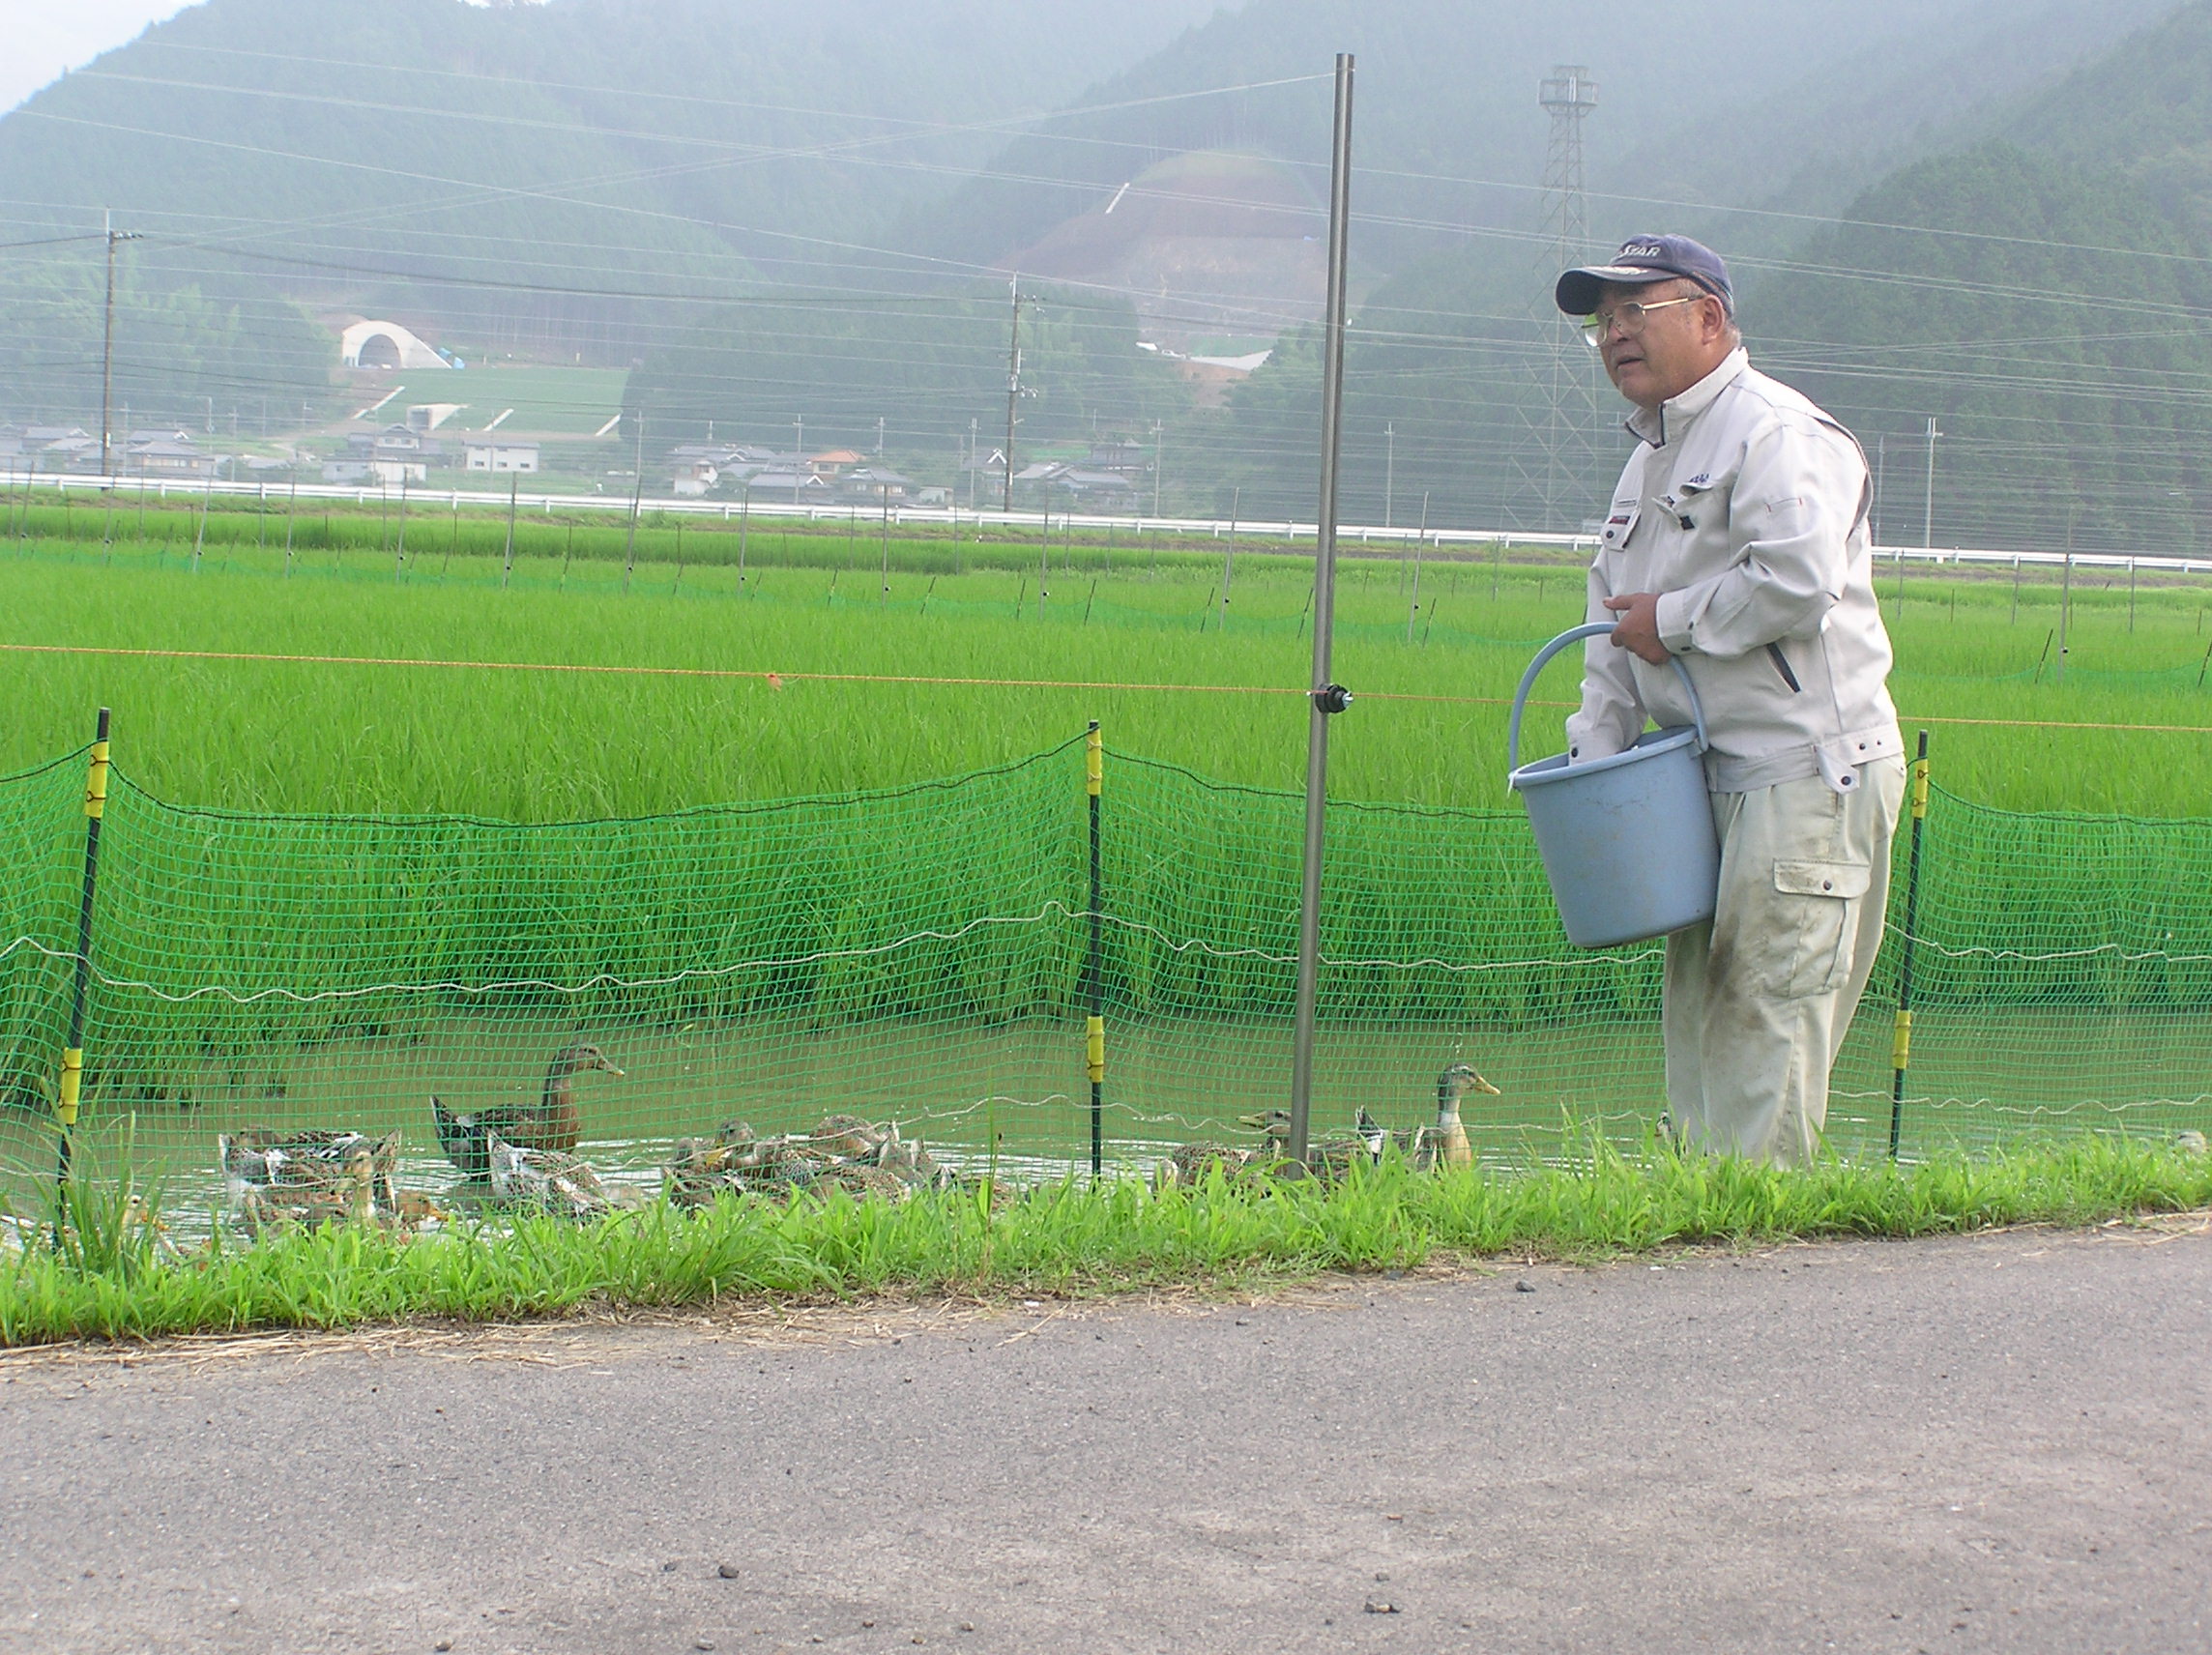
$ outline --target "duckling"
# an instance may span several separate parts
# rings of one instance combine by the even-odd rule
[[[605,1215],[613,1205],[596,1172],[580,1159],[568,1152],[532,1148],[508,1143],[496,1130],[488,1130],[484,1137],[490,1183],[494,1197],[503,1204],[538,1208],[556,1215],[582,1220]]]
[[[561,1049],[548,1065],[539,1100],[534,1105],[501,1105],[470,1115],[453,1115],[435,1094],[430,1101],[441,1147],[468,1181],[483,1181],[489,1175],[487,1138],[494,1133],[515,1147],[572,1154],[581,1137],[581,1116],[574,1095],[574,1076],[594,1070],[620,1077],[626,1074],[594,1044],[579,1042]]]
[[[1416,1132],[1412,1159],[1420,1170],[1470,1167],[1473,1161],[1471,1146],[1460,1114],[1461,1099],[1470,1091],[1490,1095],[1502,1094],[1469,1063],[1455,1062],[1439,1075],[1437,1085],[1437,1122]]]
[[[2175,1136],[2173,1147],[2185,1154],[2205,1155],[2208,1151],[2207,1138],[2203,1132],[2194,1129],[2184,1129]]]

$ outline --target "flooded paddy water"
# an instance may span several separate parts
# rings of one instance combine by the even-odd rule
[[[572,1039],[592,1038],[625,1073],[575,1077],[585,1155],[610,1188],[655,1199],[674,1142],[741,1118],[762,1135],[806,1131],[830,1113],[892,1122],[960,1176],[1022,1184],[1090,1174],[1092,1119],[1080,1023],[1040,1019],[974,1027],[877,1021],[810,1031],[787,1021],[623,1029],[488,1019],[449,1021],[417,1035],[138,1063],[98,1060],[73,1152],[78,1176],[105,1181],[128,1170],[180,1238],[203,1234],[225,1204],[216,1147],[220,1132],[339,1127],[400,1135],[399,1187],[450,1201],[459,1175],[439,1149],[429,1106],[434,1094],[457,1114],[538,1099],[551,1057]],[[2190,1015],[2010,1009],[1926,1015],[1916,1030],[1901,1147],[1907,1157],[2086,1128],[2161,1132],[2212,1125],[2212,1027]],[[1468,1100],[1462,1114],[1481,1161],[1499,1169],[1587,1154],[1592,1129],[1624,1149],[1642,1145],[1659,1116],[1664,1094],[1660,1029],[1648,1019],[1506,1031],[1324,1027],[1317,1049],[1315,1134],[1349,1128],[1360,1110],[1399,1132],[1434,1119],[1436,1075],[1454,1061],[1473,1062],[1501,1091]],[[1292,1049],[1288,1025],[1165,1022],[1111,1028],[1099,1119],[1099,1162],[1108,1175],[1146,1176],[1173,1147],[1196,1140],[1257,1143],[1243,1118],[1288,1105]],[[1886,1155],[1892,1104],[1888,1015],[1870,1005],[1848,1044],[1831,1097],[1830,1141],[1847,1156]],[[44,1112],[0,1112],[0,1193],[16,1215],[37,1214],[54,1175],[56,1136]],[[2110,1076],[2136,1081],[2138,1093],[2112,1092]]]

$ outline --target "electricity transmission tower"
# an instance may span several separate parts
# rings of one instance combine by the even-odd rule
[[[1595,436],[1599,424],[1591,357],[1573,321],[1557,315],[1549,301],[1547,278],[1540,311],[1549,359],[1540,376],[1543,392],[1540,464],[1528,467],[1541,502],[1545,528],[1580,520],[1589,507],[1599,458]],[[1551,129],[1542,190],[1550,276],[1587,261],[1590,249],[1584,159],[1584,123],[1597,104],[1598,88],[1585,66],[1558,66],[1540,84],[1539,103],[1550,115]]]

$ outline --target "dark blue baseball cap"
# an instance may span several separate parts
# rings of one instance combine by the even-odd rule
[[[1691,280],[1722,301],[1732,318],[1734,313],[1732,284],[1724,260],[1710,248],[1688,236],[1671,235],[1633,236],[1623,243],[1610,263],[1578,268],[1562,274],[1556,286],[1557,308],[1570,315],[1586,316],[1594,312],[1604,284],[1639,285],[1678,278]]]

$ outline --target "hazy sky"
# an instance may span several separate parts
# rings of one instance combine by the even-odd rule
[[[0,0],[0,38],[8,42],[6,52],[0,52],[0,110],[11,109],[68,70],[82,66],[102,52],[133,39],[146,25],[187,9],[184,0]]]

